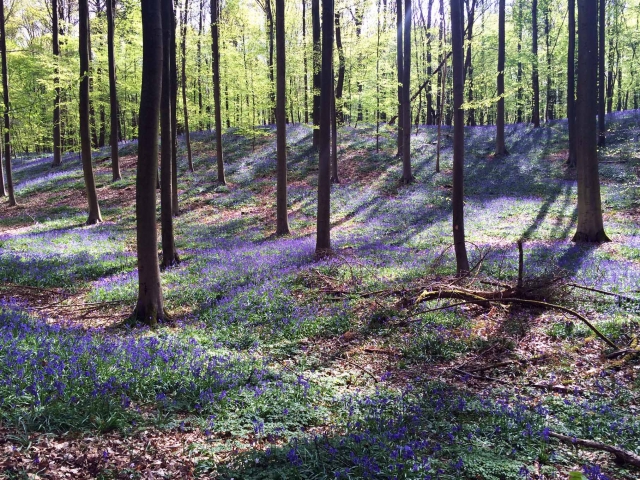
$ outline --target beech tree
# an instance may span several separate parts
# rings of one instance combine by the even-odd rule
[[[411,169],[410,141],[411,129],[411,110],[410,89],[411,67],[411,23],[412,13],[411,0],[405,0],[404,28],[403,37],[403,48],[402,91],[402,101],[401,105],[402,109],[402,148],[403,170],[402,182],[407,185],[413,181],[413,177]]]
[[[118,139],[118,107],[116,83],[114,46],[115,22],[114,18],[115,8],[115,0],[106,0],[107,24],[108,64],[109,88],[110,118],[110,141],[111,153],[112,175],[114,181],[121,179],[121,175],[119,162]]]
[[[187,29],[189,6],[189,0],[184,0],[184,10],[181,22],[181,34],[182,38],[181,47],[182,62],[181,63],[181,75],[182,97],[184,120],[184,125],[185,141],[187,149],[187,159],[189,171],[194,172],[192,157],[192,153],[190,135],[188,110],[187,95],[187,85],[186,64],[187,56],[186,52],[187,36]]]
[[[316,255],[320,257],[327,256],[331,252],[330,231],[330,191],[331,187],[330,176],[331,136],[331,101],[333,77],[332,61],[333,57],[333,34],[334,0],[323,0],[322,23],[322,63],[321,94],[319,153],[318,193]]]
[[[593,30],[598,32],[597,36],[598,40],[597,53],[598,64],[597,68],[598,74],[598,88],[596,93],[598,100],[598,108],[597,112],[598,120],[598,137],[597,146],[604,146],[606,142],[606,122],[605,118],[606,106],[605,71],[605,47],[606,17],[605,0],[592,0],[599,5],[599,12],[597,15],[598,20]],[[580,35],[583,30],[579,30]]]
[[[80,68],[79,99],[79,111],[82,165],[89,210],[87,224],[95,224],[102,221],[98,200],[92,163],[92,149],[90,129],[89,100],[89,15],[88,0],[79,0],[79,46]],[[5,116],[5,124],[7,124],[7,119]]]
[[[276,235],[282,235],[290,233],[288,220],[287,203],[287,159],[286,150],[287,146],[286,135],[286,114],[285,110],[286,92],[285,35],[285,15],[284,0],[275,0],[276,14],[276,55],[277,59],[276,90],[276,112],[277,134],[277,206]]]
[[[532,122],[535,128],[540,127],[540,111],[539,88],[538,56],[538,27],[537,22],[538,4],[538,0],[532,0],[531,14],[532,18],[532,83],[533,97]]]
[[[4,111],[4,146],[5,160],[6,178],[9,206],[16,206],[16,201],[14,191],[12,175],[11,154],[10,121],[10,105],[9,98],[6,43],[5,16],[4,11],[4,0],[0,0],[0,40],[2,76]]]
[[[216,149],[218,176],[217,179],[220,184],[226,184],[223,159],[222,132],[221,103],[220,80],[220,61],[219,38],[219,17],[220,9],[219,0],[211,0],[211,24],[212,46],[212,60],[213,82],[214,104],[215,127],[216,137]]]
[[[61,147],[60,112],[60,78],[59,65],[60,61],[59,36],[59,17],[58,0],[52,0],[52,47],[55,65],[54,68],[54,97],[53,120],[53,159],[52,166],[58,166],[62,164],[61,155]]]
[[[397,120],[398,124],[397,133],[397,157],[403,158],[403,130],[404,126],[403,103],[403,83],[405,79],[403,72],[404,71],[403,42],[403,26],[404,20],[402,16],[402,0],[396,0],[396,23],[397,27],[396,32],[396,44],[397,66],[397,80],[398,84],[397,89],[397,103],[398,107]]]
[[[568,32],[569,36],[568,41],[567,70],[567,110],[568,124],[569,146],[569,151],[567,163],[571,167],[575,167],[577,155],[576,152],[576,127],[575,104],[575,37],[576,33],[575,24],[575,0],[568,0]]]
[[[579,24],[578,47],[578,73],[576,110],[577,152],[578,200],[578,221],[577,230],[573,238],[573,242],[606,242],[610,240],[604,231],[600,191],[595,117],[597,112],[597,78],[596,71],[593,67],[593,58],[598,50],[597,33],[597,4],[592,0],[578,0],[578,16]]]
[[[457,272],[460,276],[469,272],[469,265],[466,248],[464,224],[464,111],[462,107],[464,98],[463,35],[462,0],[451,0],[451,28],[452,48],[454,111],[453,165],[452,209],[453,213],[453,233]]]
[[[313,87],[313,112],[312,116],[313,122],[313,147],[319,147],[320,131],[320,99],[321,77],[321,52],[320,9],[320,0],[311,0],[312,22],[313,61],[313,77],[312,81]]]
[[[142,87],[140,95],[138,157],[136,183],[136,209],[137,259],[139,283],[137,302],[133,317],[143,323],[154,326],[165,317],[157,247],[156,204],[156,188],[158,164],[158,137],[163,68],[163,33],[161,0],[141,0],[143,39]]]
[[[496,131],[496,156],[502,156],[507,154],[505,143],[505,120],[504,95],[505,91],[504,82],[505,58],[505,0],[499,0],[499,17],[498,24],[499,28],[498,41],[498,61],[497,84],[498,103],[497,104]]]

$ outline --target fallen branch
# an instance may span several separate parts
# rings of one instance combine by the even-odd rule
[[[370,347],[366,347],[362,350],[365,352],[370,353],[382,354],[392,356],[398,356],[398,357],[402,356],[402,354],[391,350],[381,349]]]
[[[640,302],[640,299],[631,297],[613,292],[608,291],[591,287],[589,287],[573,283],[567,283],[566,285],[585,290],[603,294],[606,295],[613,296],[617,297],[622,300],[634,302]]]
[[[565,443],[613,453],[619,463],[632,465],[640,468],[640,456],[630,451],[617,447],[596,441],[568,436],[551,431],[547,432],[550,437],[555,438]]]
[[[368,375],[373,379],[376,384],[378,383],[378,380],[373,374],[363,367],[354,362],[351,361],[343,357],[343,361],[359,369]]]
[[[481,380],[489,381],[515,387],[529,387],[549,391],[553,391],[561,393],[576,394],[580,394],[584,393],[584,390],[577,387],[572,388],[559,385],[553,385],[533,383],[530,382],[526,384],[521,385],[494,377],[489,377],[482,375],[477,375],[468,371],[462,370],[458,368],[453,368],[453,370],[462,375]]]

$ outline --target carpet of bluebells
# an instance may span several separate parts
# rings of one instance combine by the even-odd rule
[[[213,134],[206,132],[192,134],[195,174],[180,166],[181,215],[175,220],[177,245],[183,263],[162,273],[166,305],[175,321],[154,331],[138,327],[96,328],[77,318],[49,320],[7,287],[0,307],[0,427],[13,431],[65,435],[69,432],[132,434],[141,429],[179,430],[186,424],[201,434],[194,475],[224,478],[304,478],[501,479],[566,478],[569,470],[580,470],[588,480],[636,478],[637,472],[616,467],[605,456],[564,447],[549,437],[549,430],[619,446],[640,454],[637,380],[623,381],[612,369],[602,368],[590,388],[559,395],[495,385],[467,388],[468,377],[452,384],[418,372],[401,385],[389,373],[374,371],[375,383],[365,375],[342,372],[317,354],[313,343],[337,343],[347,333],[381,334],[404,354],[399,369],[407,372],[481,352],[488,344],[474,333],[470,320],[458,309],[426,314],[396,337],[384,323],[396,314],[390,306],[363,313],[354,297],[326,298],[309,279],[319,276],[339,279],[364,292],[401,286],[428,275],[443,278],[454,273],[450,205],[451,139],[445,136],[441,173],[435,173],[435,130],[424,126],[411,138],[416,182],[400,188],[400,162],[393,157],[393,138],[383,131],[381,152],[375,152],[375,131],[370,126],[340,129],[340,155],[355,165],[356,179],[342,173],[342,183],[332,186],[333,257],[320,261],[314,259],[317,167],[308,126],[294,125],[288,131],[290,180],[289,194],[291,237],[274,238],[270,213],[275,204],[275,143],[272,128],[257,129],[255,135],[225,134],[228,186],[214,184]],[[600,246],[575,245],[569,241],[576,227],[576,183],[565,166],[566,124],[559,122],[534,130],[525,125],[507,126],[508,157],[492,158],[492,127],[467,129],[466,167],[466,230],[472,265],[482,259],[482,276],[509,283],[517,277],[516,239],[524,238],[526,276],[534,277],[560,273],[572,282],[625,295],[635,295],[640,285],[639,162],[635,140],[640,132],[639,112],[619,112],[610,118],[609,146],[600,153],[605,230],[614,242]],[[137,290],[133,197],[134,169],[125,170],[123,180],[111,184],[109,168],[97,168],[97,185],[123,194],[102,204],[104,223],[86,228],[84,208],[66,206],[59,200],[72,191],[79,195],[83,187],[79,159],[69,154],[60,169],[50,170],[50,158],[17,158],[14,169],[18,200],[46,194],[47,203],[5,218],[0,217],[0,284],[53,289],[81,296],[85,302],[134,306]],[[638,332],[639,302],[597,301],[576,294],[570,306],[585,310],[609,337],[621,342]],[[589,330],[560,316],[546,333],[568,345],[589,341]],[[136,155],[136,143],[122,146],[122,155]],[[222,451],[234,452],[222,461],[216,455]]]

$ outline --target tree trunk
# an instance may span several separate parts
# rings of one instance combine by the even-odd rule
[[[60,91],[59,64],[60,60],[59,37],[58,0],[52,0],[52,32],[53,52],[55,65],[54,70],[54,98],[53,121],[53,167],[62,165],[61,152],[61,141],[60,118]]]
[[[102,221],[98,200],[92,164],[92,153],[89,114],[89,15],[88,0],[79,0],[79,45],[80,67],[79,104],[79,111],[82,165],[89,209],[87,224],[95,224]],[[8,116],[5,116],[5,127],[8,122]],[[5,96],[5,102],[9,99]]]
[[[114,20],[115,6],[115,0],[106,0],[107,26],[108,62],[109,89],[110,95],[109,101],[110,103],[110,141],[111,153],[112,175],[113,181],[120,180],[121,176],[119,161],[118,142],[118,105],[116,84],[114,46],[114,40],[115,24]]]
[[[188,113],[187,96],[186,89],[187,85],[186,66],[186,48],[187,28],[189,5],[189,0],[185,0],[184,5],[184,14],[182,18],[181,31],[182,40],[181,45],[182,60],[181,67],[182,98],[184,118],[185,140],[187,148],[187,158],[189,171],[193,172],[194,170],[193,166]]]
[[[466,0],[467,16],[467,48],[464,68],[465,70],[465,80],[468,80],[468,103],[471,105],[474,99],[473,80],[472,48],[473,30],[473,26],[475,18],[475,12],[476,0]],[[473,107],[469,107],[468,112],[468,125],[472,126],[476,126],[475,114],[475,110]]]
[[[204,124],[202,120],[204,112],[203,106],[202,83],[201,65],[202,63],[202,38],[204,30],[203,25],[204,8],[205,2],[204,0],[200,0],[199,25],[197,47],[197,72],[198,78],[197,82],[199,115],[198,120],[198,130],[200,131],[204,129]]]
[[[335,12],[335,38],[339,61],[337,85],[335,89],[336,115],[336,120],[339,124],[343,124],[344,122],[342,103],[343,90],[346,66],[345,63],[345,57],[342,42],[340,20],[340,12]]]
[[[277,204],[276,235],[284,235],[290,233],[287,208],[287,157],[286,150],[287,146],[286,135],[285,107],[286,96],[285,29],[285,11],[284,0],[275,0],[276,16],[276,46],[277,64],[276,87],[276,109],[277,143]]]
[[[605,0],[591,0],[599,2],[599,18],[597,23],[598,37],[598,46],[597,50],[598,66],[598,91],[593,93],[596,94],[598,99],[598,139],[597,146],[604,146],[606,142],[606,135],[605,112],[606,103],[605,94],[605,27],[606,23],[605,6]],[[580,36],[583,31],[579,29],[579,45],[583,45],[580,42]],[[583,24],[579,16],[579,25]],[[597,27],[594,24],[594,29]],[[578,11],[580,12],[580,7]]]
[[[177,91],[178,87],[177,74],[177,46],[176,35],[177,23],[172,1],[171,15],[170,44],[170,71],[171,129],[171,141],[172,155],[171,159],[172,165],[171,169],[172,175],[171,189],[172,197],[172,215],[177,216],[179,212],[179,204],[177,183]]]
[[[304,120],[305,124],[309,124],[309,117],[308,94],[308,62],[307,53],[306,30],[306,6],[307,0],[302,0],[302,19],[303,55],[304,77]]]
[[[215,128],[216,134],[217,177],[219,183],[223,185],[226,184],[224,172],[222,141],[221,99],[220,88],[220,73],[219,62],[220,58],[219,45],[219,31],[218,27],[219,9],[219,0],[211,0],[211,20],[212,42],[212,61],[213,79]]]
[[[312,14],[312,30],[313,52],[313,128],[313,146],[319,148],[320,129],[319,131],[320,119],[320,99],[321,77],[321,47],[320,43],[321,39],[320,22],[320,0],[311,0]]]
[[[504,94],[505,46],[505,0],[499,0],[499,14],[498,25],[499,29],[498,40],[498,59],[497,88],[498,100],[497,107],[496,130],[496,156],[503,156],[507,154],[505,143],[505,117]]]
[[[337,149],[337,117],[336,106],[337,102],[334,84],[332,79],[331,113],[331,179],[331,183],[340,183],[338,172]]]
[[[432,55],[431,51],[432,45],[432,36],[431,32],[432,14],[433,0],[429,0],[428,4],[427,25],[426,24],[427,32],[427,44],[426,49],[427,75],[428,83],[426,89],[427,89],[426,98],[426,108],[427,112],[426,121],[426,125],[433,125],[434,123],[433,97],[431,77],[432,75]]]
[[[274,27],[273,14],[271,4],[271,0],[265,0],[264,3],[267,22],[268,46],[268,66],[269,88],[271,103],[271,119],[269,123],[275,123],[276,109],[275,105],[276,101],[275,97],[274,86],[275,81],[274,76]],[[227,106],[227,112],[228,110],[228,104]]]
[[[8,84],[8,73],[7,66],[6,43],[5,20],[3,0],[0,0],[0,40],[2,77],[4,112],[4,147],[5,161],[6,179],[9,201],[9,206],[16,206],[16,202],[12,177],[11,150],[10,127],[10,106]]]
[[[463,190],[464,176],[464,111],[462,107],[464,99],[463,35],[463,23],[462,0],[451,0],[451,26],[453,61],[454,123],[453,154],[453,184],[452,199],[453,221],[453,233],[457,272],[461,276],[469,272],[469,264],[466,250],[464,226],[464,194]]]
[[[518,54],[517,77],[517,123],[523,123],[523,91],[522,82],[523,66],[521,57],[521,53],[523,36],[523,9],[522,0],[518,0],[518,15],[517,19],[518,37],[518,43],[517,48]]]
[[[550,32],[550,5],[546,5],[545,12],[544,22],[546,54],[547,65],[546,98],[546,108],[545,117],[547,122],[555,119],[554,108],[555,98],[554,93],[555,93],[552,82],[552,60]]]
[[[576,32],[575,27],[575,0],[568,0],[568,32],[569,36],[568,43],[567,82],[568,86],[567,91],[567,111],[568,121],[569,143],[569,153],[567,162],[570,167],[576,167],[576,132],[575,95],[575,36]]]
[[[169,268],[180,261],[176,251],[173,228],[172,175],[172,99],[171,65],[173,20],[174,16],[172,0],[162,0],[163,61],[160,114],[161,134],[161,208],[162,264],[163,268]]]
[[[605,242],[609,240],[604,230],[602,213],[596,139],[596,125],[594,121],[596,114],[597,84],[596,71],[593,67],[593,58],[597,50],[597,10],[596,3],[591,0],[578,0],[579,40],[578,53],[578,86],[576,106],[577,134],[577,144],[578,210],[578,223],[577,230],[573,238],[573,242]]]
[[[402,0],[396,0],[397,10],[397,26],[396,35],[397,47],[396,51],[397,69],[397,80],[398,84],[397,91],[398,116],[397,143],[397,157],[402,158],[403,156],[403,124],[404,120],[403,109],[403,93],[402,95],[404,76],[403,71],[404,67],[403,52],[403,27],[402,4]]]
[[[320,115],[319,162],[318,188],[317,225],[316,256],[323,257],[329,254],[331,250],[330,235],[330,194],[331,184],[330,180],[331,134],[331,108],[321,108]],[[321,105],[330,106],[331,102],[333,75],[332,63],[333,49],[334,0],[323,0],[322,21],[323,19],[322,57]]]
[[[133,316],[138,321],[153,326],[164,318],[164,310],[157,247],[156,204],[156,189],[158,162],[158,128],[163,70],[163,38],[161,8],[161,0],[142,0],[143,56],[142,84],[139,117],[139,130],[138,157],[136,181],[136,213],[137,249],[139,285],[137,304]]]
[[[402,106],[403,124],[402,134],[403,138],[402,143],[403,175],[402,180],[404,184],[408,184],[413,181],[413,177],[411,169],[410,143],[411,125],[410,83],[411,69],[411,31],[412,9],[411,0],[405,0],[404,29],[404,49],[403,53],[404,59],[403,71]]]
[[[538,29],[537,20],[538,0],[532,0],[532,63],[532,79],[533,99],[532,122],[535,128],[540,127],[540,111],[539,88],[538,57]]]

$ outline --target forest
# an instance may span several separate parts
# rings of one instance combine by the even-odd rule
[[[0,479],[345,479],[630,480],[640,478],[640,85],[635,54],[640,43],[640,0],[97,0],[0,0],[1,149],[0,162]]]

